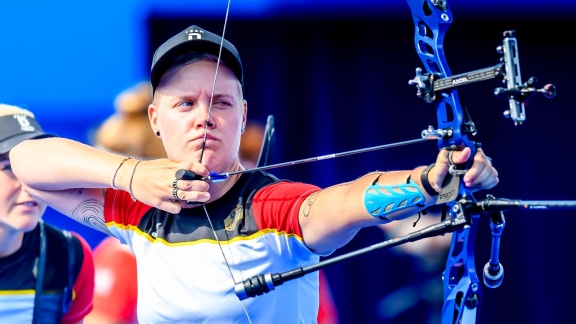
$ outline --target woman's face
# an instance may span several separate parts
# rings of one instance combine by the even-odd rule
[[[202,161],[210,171],[220,172],[227,171],[230,167],[238,164],[238,153],[240,141],[241,130],[246,121],[247,104],[243,99],[241,86],[237,78],[232,71],[225,66],[220,66],[215,87],[214,80],[217,63],[209,61],[197,61],[181,67],[164,77],[162,84],[156,91],[156,105],[150,105],[149,114],[153,128],[159,130],[169,158],[174,161]],[[204,144],[205,131],[207,136]]]
[[[8,154],[0,155],[0,234],[4,233],[17,231],[26,232],[34,229],[45,211],[47,206],[37,201],[26,192],[21,184],[12,171],[8,158]]]

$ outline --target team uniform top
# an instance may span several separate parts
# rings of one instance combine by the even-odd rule
[[[104,216],[108,228],[113,235],[129,245],[136,256],[139,288],[138,293],[138,320],[142,323],[187,322],[221,322],[232,323],[249,322],[242,303],[234,292],[234,284],[257,275],[268,273],[280,273],[319,262],[319,255],[308,249],[303,242],[298,219],[299,207],[306,197],[321,189],[312,185],[279,180],[266,172],[259,171],[242,175],[235,185],[215,203],[205,205],[218,239],[216,240],[203,207],[184,209],[178,214],[173,214],[133,201],[128,193],[109,189],[106,196]],[[297,279],[286,282],[267,294],[244,300],[249,317],[255,323],[309,323],[316,322],[319,301],[318,274],[314,272]]]
[[[24,234],[22,245],[19,250],[8,256],[0,258],[0,323],[32,323],[36,293],[36,278],[38,271],[38,260],[40,253],[41,230],[39,226],[44,226],[46,243],[44,277],[38,307],[38,319],[42,323],[76,323],[82,320],[92,309],[92,302],[94,287],[94,266],[90,248],[86,241],[76,235],[70,235],[67,240],[62,231],[45,223],[39,223],[33,230]],[[67,298],[71,298],[71,302],[66,302]]]

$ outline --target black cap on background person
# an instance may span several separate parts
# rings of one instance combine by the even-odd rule
[[[50,137],[54,137],[54,135],[44,132],[43,130],[35,118],[33,113],[28,110],[15,106],[4,104],[0,104],[0,155],[8,153],[14,146],[25,140],[32,139]]]

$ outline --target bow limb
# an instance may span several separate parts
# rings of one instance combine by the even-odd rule
[[[443,51],[443,39],[452,21],[452,14],[446,0],[407,0],[410,7],[415,25],[415,46],[418,54],[426,70],[424,74],[418,68],[416,72],[416,78],[409,83],[418,85],[418,95],[428,102],[436,104],[438,130],[439,134],[438,145],[439,149],[453,150],[468,147],[472,150],[470,162],[465,164],[470,164],[476,152],[476,143],[468,137],[475,135],[476,129],[461,101],[456,90],[443,93],[435,93],[432,85],[435,79],[451,76]],[[466,217],[470,226],[465,227],[453,232],[449,256],[443,276],[444,284],[444,297],[445,301],[442,314],[442,323],[474,322],[478,312],[481,294],[479,282],[474,262],[474,247],[479,215],[472,216],[466,215],[464,211],[456,201],[460,199],[474,200],[469,189],[460,180],[457,194],[450,194],[450,198],[443,199],[444,190],[440,193],[439,202],[445,202],[451,218]],[[455,170],[455,179],[459,181],[459,175],[463,173]]]

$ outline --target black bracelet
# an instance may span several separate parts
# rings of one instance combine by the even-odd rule
[[[431,168],[435,166],[434,162],[427,167],[426,167],[421,174],[421,182],[423,187],[428,194],[433,197],[438,195],[438,193],[431,185],[428,179],[428,174]]]

